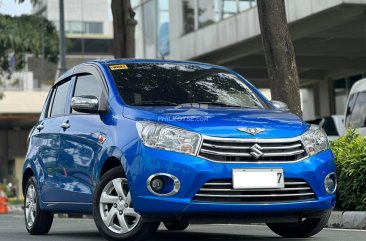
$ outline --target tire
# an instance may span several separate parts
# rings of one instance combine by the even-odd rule
[[[178,220],[180,221],[167,222],[163,222],[163,223],[167,230],[172,231],[181,231],[186,229],[189,225],[189,221],[187,220]]]
[[[327,211],[319,218],[308,218],[298,223],[268,223],[267,226],[274,232],[279,235],[283,237],[290,238],[305,238],[310,237],[317,234],[318,233],[325,227],[327,223],[331,213],[331,211]]]
[[[141,241],[146,239],[155,233],[160,223],[158,222],[144,222],[142,216],[135,212],[133,208],[130,194],[128,188],[127,180],[123,174],[124,172],[122,167],[115,167],[103,175],[98,184],[94,192],[93,209],[93,215],[95,223],[100,233],[104,235],[107,239],[112,241],[116,240],[121,241]]]
[[[25,189],[24,200],[24,211],[25,225],[28,232],[32,235],[46,235],[49,231],[52,225],[53,221],[53,213],[47,211],[41,210],[39,202],[40,199],[37,190],[36,178],[32,177],[28,181]]]

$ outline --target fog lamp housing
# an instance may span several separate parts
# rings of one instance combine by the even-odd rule
[[[147,179],[146,186],[147,184],[147,189],[153,194],[159,196],[171,196],[175,194],[179,191],[181,185],[179,179],[173,175],[165,173],[157,173],[152,175]]]
[[[328,194],[334,194],[336,192],[337,186],[337,178],[335,173],[333,172],[331,173],[329,173],[325,178],[324,183],[325,189]]]

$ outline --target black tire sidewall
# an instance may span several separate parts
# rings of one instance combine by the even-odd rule
[[[121,167],[115,167],[103,175],[98,184],[94,192],[93,205],[93,215],[95,223],[99,231],[109,240],[116,240],[133,241],[144,240],[146,237],[155,232],[159,225],[159,223],[144,222],[142,215],[139,222],[135,228],[128,233],[120,234],[115,233],[108,228],[104,223],[100,214],[99,204],[100,200],[101,194],[105,186],[111,181],[116,178],[125,178],[123,168]]]
[[[28,181],[25,189],[24,198],[24,219],[26,228],[29,233],[33,235],[43,235],[48,233],[52,225],[53,219],[53,214],[49,212],[41,210],[40,205],[40,197],[38,191],[37,183],[35,177],[31,177]],[[35,219],[33,224],[32,227],[29,227],[26,218],[26,207],[25,209],[26,203],[26,197],[28,189],[30,185],[33,185],[36,193],[36,206]]]
[[[305,238],[310,237],[317,234],[318,233],[325,227],[329,219],[331,211],[325,211],[320,218],[308,218],[299,223],[268,223],[267,226],[274,232],[279,235],[283,237],[292,238]]]
[[[181,231],[187,229],[189,225],[189,221],[187,220],[178,220],[180,221],[164,222],[163,223],[164,225],[168,230],[173,231]]]

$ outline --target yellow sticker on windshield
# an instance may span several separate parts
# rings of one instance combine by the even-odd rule
[[[120,64],[116,65],[109,65],[109,67],[111,70],[115,70],[128,69],[127,65],[123,64]]]

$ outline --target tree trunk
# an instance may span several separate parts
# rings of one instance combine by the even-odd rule
[[[266,62],[268,74],[270,81],[272,99],[282,101],[288,104],[290,111],[301,117],[302,115],[300,99],[299,80],[296,63],[294,49],[290,36],[289,30],[286,17],[285,6],[284,0],[257,0],[258,13]]]
[[[137,22],[134,18],[135,14],[131,7],[130,0],[112,0],[111,5],[112,12],[113,18],[114,38],[113,43],[113,53],[116,58],[135,58],[135,27]]]

